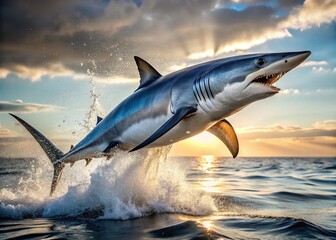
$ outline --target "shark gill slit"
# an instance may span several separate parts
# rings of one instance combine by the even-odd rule
[[[198,90],[200,94],[200,96],[202,96],[205,102],[206,100],[202,91],[200,82],[200,78],[198,78],[197,81],[197,85],[195,86],[198,86]],[[201,99],[202,101],[202,98]]]
[[[206,78],[209,91],[212,97],[213,98],[214,98],[213,91],[212,93],[210,82],[210,72],[208,72],[205,74],[205,78]]]
[[[192,89],[193,87],[192,91],[193,89],[193,93],[196,100],[199,105],[199,100],[197,96],[197,92],[196,94],[195,90],[196,92],[195,88],[195,84],[194,82]]]
[[[204,75],[203,75],[201,80],[202,80],[206,94],[209,100],[210,100],[210,96],[207,89],[206,84],[206,79]]]
[[[203,100],[202,99],[197,87],[197,77],[194,82],[195,91],[196,91],[198,98],[198,100],[199,102]]]
[[[204,79],[200,78],[199,81],[200,89],[205,102],[207,101],[206,95],[203,82],[202,80]]]

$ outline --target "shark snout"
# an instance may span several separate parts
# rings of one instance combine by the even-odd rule
[[[310,56],[311,52],[309,51],[303,51],[299,52],[296,52],[290,53],[286,56],[285,56],[283,60],[286,71],[288,71],[298,66],[299,65],[306,59]]]

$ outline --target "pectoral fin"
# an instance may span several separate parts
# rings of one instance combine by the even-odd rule
[[[159,129],[143,142],[139,145],[132,149],[130,152],[138,150],[148,145],[156,140],[166,133],[175,126],[184,118],[190,114],[195,112],[197,110],[197,106],[193,105],[195,106],[191,106],[180,108],[175,112],[171,118],[162,125]]]
[[[108,153],[110,150],[118,145],[118,142],[116,142],[112,141],[103,152],[106,153]]]
[[[220,121],[207,130],[217,137],[227,146],[231,153],[234,158],[238,155],[239,149],[239,145],[237,136],[234,129],[230,123],[226,120],[225,119],[221,121]]]

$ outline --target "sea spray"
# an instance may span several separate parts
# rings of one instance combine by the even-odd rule
[[[170,147],[155,148],[131,153],[119,151],[111,161],[98,160],[89,172],[79,161],[76,174],[66,174],[73,169],[67,168],[60,185],[64,184],[54,197],[48,197],[50,178],[42,174],[47,168],[43,164],[34,172],[39,178],[31,176],[14,189],[1,189],[0,194],[1,201],[0,212],[0,217],[18,218],[23,217],[83,217],[113,219],[126,219],[145,216],[156,213],[182,213],[192,215],[202,215],[209,214],[215,210],[214,200],[209,196],[192,187],[186,180],[186,171],[177,163],[166,158]]]
[[[96,93],[95,82],[95,78],[93,77],[97,74],[95,72],[97,68],[95,61],[96,60],[89,59],[88,63],[91,67],[87,69],[87,74],[89,77],[89,83],[91,88],[90,91],[91,104],[83,122],[79,124],[83,127],[83,133],[85,134],[92,130],[95,126],[97,122],[97,116],[101,117],[105,117],[105,112],[102,107],[99,101],[99,94]]]

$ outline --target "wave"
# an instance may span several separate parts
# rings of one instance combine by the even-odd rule
[[[237,215],[229,215],[216,221],[215,224],[214,230],[219,229],[221,230],[216,232],[219,234],[223,232],[226,233],[226,230],[233,231],[235,230],[246,235],[244,239],[256,237],[262,237],[262,239],[274,239],[274,235],[275,236],[280,239],[321,239],[329,238],[327,239],[335,238],[336,234],[335,230],[328,229],[303,219],[288,217],[267,216],[261,215],[243,214]]]
[[[336,184],[336,180],[322,179],[312,178],[314,179],[307,179],[310,181],[314,183],[321,184],[322,184],[325,185],[323,184],[335,186]]]
[[[163,238],[168,238],[189,239],[209,239],[209,237],[212,239],[224,237],[227,237],[223,235],[214,231],[209,231],[198,223],[193,221],[184,221],[184,222],[154,230],[150,231],[147,233],[150,239],[151,238],[156,238],[154,239]]]
[[[336,200],[336,195],[330,195],[332,194],[327,195],[308,193],[301,193],[285,191],[277,191],[279,192],[274,192],[270,195],[272,196],[280,199],[283,201],[298,201],[302,200],[306,201],[313,200],[332,200],[332,201]]]
[[[14,236],[18,239],[37,238],[51,238],[64,239],[73,236],[77,238],[92,238],[105,236],[105,238],[109,238],[113,236],[117,238],[138,239],[142,238],[147,239],[159,239],[163,238],[186,239],[289,239],[334,239],[336,235],[336,231],[318,225],[300,218],[271,216],[254,214],[238,214],[203,217],[198,217],[186,216],[179,219],[171,215],[162,214],[148,218],[129,221],[88,221],[68,219],[45,219],[23,220],[13,220],[6,222],[0,222],[0,235],[4,238],[9,238]]]

